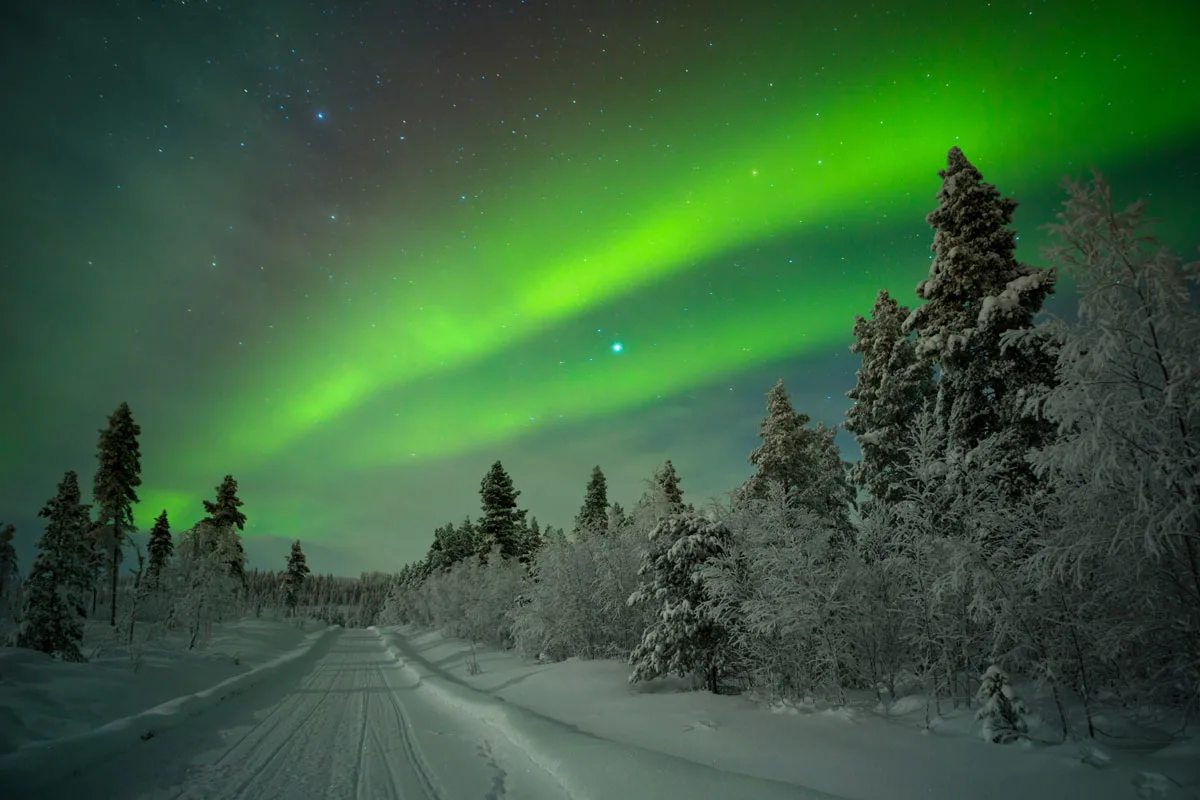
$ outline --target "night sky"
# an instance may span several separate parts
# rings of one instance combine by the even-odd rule
[[[143,428],[142,526],[166,507],[176,531],[194,522],[226,472],[240,480],[253,566],[281,566],[287,539],[301,538],[316,572],[394,569],[424,553],[436,524],[478,513],[478,483],[493,460],[502,459],[534,516],[569,528],[594,463],[608,474],[611,498],[632,505],[655,466],[671,457],[690,500],[701,502],[741,482],[769,387],[782,376],[799,411],[840,423],[858,360],[847,351],[853,321],[884,287],[907,304],[928,268],[932,233],[926,224],[948,148],[957,144],[1003,193],[1017,198],[1022,259],[1039,264],[1040,231],[1060,203],[1059,179],[1099,165],[1123,200],[1147,194],[1171,244],[1194,245],[1200,196],[1200,72],[1194,4],[1172,0],[1073,2],[566,1],[309,3],[301,0],[23,3],[0,11],[4,103],[0,321],[3,337],[0,520],[16,522],[23,563],[41,526],[35,514],[68,468],[89,488],[98,429],[122,400]],[[1072,308],[1070,286],[1054,307]]]

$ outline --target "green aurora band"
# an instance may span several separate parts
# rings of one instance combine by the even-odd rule
[[[215,484],[222,474],[269,470],[285,462],[290,475],[315,482],[321,472],[420,462],[523,436],[560,417],[574,422],[629,409],[759,364],[843,343],[855,313],[864,313],[879,287],[904,293],[925,270],[924,262],[882,270],[798,264],[791,299],[768,286],[706,311],[703,327],[689,327],[687,314],[663,301],[655,316],[620,326],[626,352],[604,354],[584,318],[640,292],[653,295],[669,281],[712,260],[782,236],[800,240],[826,225],[910,225],[931,209],[937,176],[949,146],[957,143],[1006,194],[1005,176],[1024,175],[1026,190],[1052,195],[1062,174],[1094,164],[1113,167],[1150,152],[1194,140],[1200,127],[1200,83],[1179,81],[1170,89],[1171,103],[1144,88],[1186,73],[1195,24],[1187,4],[1164,2],[1128,21],[1115,8],[1076,19],[1047,9],[1022,32],[989,32],[986,10],[952,25],[975,33],[948,45],[932,25],[920,36],[895,39],[886,58],[874,52],[885,30],[851,38],[812,88],[792,51],[775,52],[759,98],[719,96],[719,66],[691,70],[654,105],[653,131],[645,131],[645,95],[606,103],[604,120],[613,132],[561,133],[560,157],[551,162],[531,152],[528,163],[512,163],[450,213],[397,226],[423,232],[366,231],[357,260],[372,266],[379,291],[306,311],[327,323],[294,332],[281,351],[247,353],[249,363],[229,377],[218,412],[165,461],[187,464],[187,477]],[[164,507],[179,521],[196,518],[208,483],[186,489],[149,488],[143,494],[141,525]],[[261,526],[280,531],[316,512],[307,504],[253,511]],[[1086,52],[1070,41],[1103,43],[1115,28],[1139,27],[1139,50]],[[559,341],[553,355],[530,339],[552,337]]]

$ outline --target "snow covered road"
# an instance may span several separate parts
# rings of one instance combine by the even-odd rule
[[[329,798],[431,800],[460,797],[487,798],[554,797],[563,795],[551,778],[531,768],[512,783],[486,738],[453,723],[444,710],[416,698],[416,681],[404,681],[404,672],[386,653],[378,636],[370,631],[344,631],[317,648],[307,662],[166,732],[149,738],[116,757],[72,771],[68,763],[61,774],[27,777],[16,786],[0,775],[3,797],[144,799],[201,798]],[[427,751],[417,742],[416,729],[433,742]]]
[[[575,800],[689,797],[818,798],[822,795],[791,785],[721,771],[682,759],[598,738],[511,705],[454,681],[392,634],[351,629],[326,637],[307,655],[265,681],[169,729],[154,731],[97,764],[63,751],[61,767],[26,776],[0,775],[0,796],[6,798],[106,798],[110,800],[294,799],[514,800],[552,798]]]

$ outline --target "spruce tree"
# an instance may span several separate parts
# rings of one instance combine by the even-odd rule
[[[127,537],[134,529],[133,505],[139,501],[135,490],[141,483],[140,447],[138,441],[142,429],[134,421],[128,404],[123,402],[109,418],[107,427],[100,432],[97,454],[98,464],[93,483],[93,494],[98,517],[97,522],[104,526],[103,550],[110,575],[110,624],[116,626],[116,614],[118,571]]]
[[[757,468],[739,489],[735,498],[735,506],[766,497],[773,483],[779,485],[789,501],[808,508],[817,514],[832,521],[844,532],[849,531],[849,513],[853,497],[838,450],[834,441],[836,431],[820,424],[815,428],[808,428],[809,416],[794,411],[782,379],[767,393],[767,414],[760,425],[761,444],[754,449],[746,460]]]
[[[13,542],[15,534],[15,526],[10,523],[6,524],[0,523],[0,614],[7,616],[9,611],[15,611],[16,599],[19,595],[20,579],[17,554]]]
[[[286,570],[284,579],[285,601],[286,606],[293,614],[297,605],[300,591],[306,577],[310,572],[299,540],[295,540],[292,545],[286,564]]]
[[[622,532],[630,523],[629,516],[622,506],[617,502],[613,502],[609,508],[607,523],[607,529],[611,535],[616,535]]]
[[[83,634],[81,618],[84,611],[83,593],[90,583],[90,555],[86,534],[90,521],[89,506],[82,503],[76,472],[70,471],[65,474],[56,494],[38,514],[47,520],[45,530],[36,543],[38,550],[26,584],[26,599],[17,641],[17,646],[37,650],[71,661],[84,661],[78,646]]]
[[[216,501],[202,501],[208,516],[206,520],[224,536],[229,536],[230,551],[228,559],[230,574],[240,582],[244,580],[245,554],[238,531],[244,530],[246,516],[240,509],[243,503],[238,496],[238,484],[232,475],[226,475],[220,485],[216,487]]]
[[[630,656],[632,683],[674,673],[682,678],[694,674],[701,677],[709,690],[715,693],[719,690],[730,638],[729,631],[708,611],[708,592],[698,575],[708,562],[725,554],[733,539],[726,526],[687,509],[663,519],[652,531],[639,573],[642,577],[640,585],[627,599],[630,606],[646,606],[653,609],[655,618]]]
[[[935,231],[929,275],[916,286],[916,293],[925,303],[913,310],[903,325],[903,332],[917,331],[917,355],[940,366],[935,409],[939,426],[947,433],[950,448],[966,454],[991,435],[1012,434],[1010,468],[1012,478],[1027,484],[1033,473],[1023,466],[1025,453],[1049,435],[1051,427],[1028,418],[1024,411],[1025,402],[1045,392],[1053,382],[1053,354],[1047,342],[1028,341],[1024,347],[1002,347],[1001,338],[1007,332],[1029,329],[1055,284],[1056,272],[1023,264],[1015,259],[1016,235],[1010,227],[1017,202],[1008,197],[1003,199],[956,146],[949,151],[947,169],[938,171],[943,183],[937,194],[938,205],[926,218]]]
[[[158,588],[162,572],[173,552],[174,548],[166,510],[164,509],[157,518],[151,531],[147,547],[149,558],[149,562],[146,575],[147,588],[154,591]]]
[[[653,480],[653,490],[660,500],[665,503],[668,513],[679,513],[685,510],[682,491],[679,478],[671,460],[667,460],[655,474]]]
[[[914,339],[904,333],[903,326],[910,310],[890,297],[887,291],[879,291],[869,319],[856,315],[853,330],[855,341],[850,347],[851,352],[861,356],[862,364],[857,373],[857,384],[846,396],[855,402],[847,411],[843,427],[855,437],[863,455],[849,473],[852,483],[867,490],[873,499],[892,505],[903,499],[900,477],[905,461],[907,434],[913,420],[927,399],[932,399],[934,391],[932,365],[917,357]]]
[[[482,480],[480,490],[483,514],[480,524],[481,546],[488,551],[495,547],[499,548],[501,556],[505,559],[522,556],[521,532],[526,511],[517,509],[516,499],[521,493],[514,488],[511,478],[498,459],[492,466]]]
[[[597,464],[594,468],[586,488],[584,501],[580,511],[575,519],[574,534],[578,537],[605,534],[607,526],[608,504],[607,498],[606,479],[601,469]]]

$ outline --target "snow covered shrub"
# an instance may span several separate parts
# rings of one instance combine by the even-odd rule
[[[856,602],[844,563],[838,558],[841,524],[827,520],[796,501],[797,489],[788,490],[777,481],[764,488],[765,496],[747,499],[730,513],[728,523],[733,532],[731,545],[699,570],[708,599],[704,607],[731,635],[738,663],[750,687],[772,698],[799,699],[820,690],[841,703],[847,682],[846,667],[854,661],[850,632],[857,612]]]
[[[575,541],[551,540],[537,553],[533,578],[526,590],[526,603],[517,609],[514,616],[514,634],[518,648],[528,655],[560,660],[571,657],[592,658],[625,658],[641,637],[651,619],[643,606],[630,606],[626,601],[638,581],[638,569],[646,543],[632,526],[625,526],[602,536],[587,536]]]
[[[485,564],[472,557],[459,562],[446,571],[431,572],[410,597],[410,605],[416,612],[412,621],[441,629],[446,635],[480,641],[499,647],[509,647],[512,642],[512,616],[524,587],[526,571],[524,566],[514,559],[502,559],[494,550]]]
[[[189,635],[189,649],[205,644],[211,634],[213,624],[228,618],[235,610],[241,582],[231,565],[239,562],[241,555],[236,533],[232,526],[219,528],[207,521],[203,521],[181,535],[175,559],[164,575],[164,581],[173,590],[172,605],[168,618],[168,625],[185,625]]]
[[[1026,708],[1009,683],[1009,676],[998,666],[994,664],[987,669],[981,680],[981,685],[976,696],[982,704],[975,717],[983,721],[982,734],[985,741],[1002,744],[1011,742],[1027,736],[1028,728],[1025,720]]]
[[[649,606],[657,615],[631,654],[631,683],[671,674],[686,677],[693,674],[701,676],[710,691],[717,692],[724,672],[729,633],[707,606],[707,593],[699,571],[709,560],[724,554],[731,541],[730,532],[724,524],[691,511],[683,511],[663,519],[650,533],[649,546],[639,571],[643,581],[629,597],[628,604]]]

